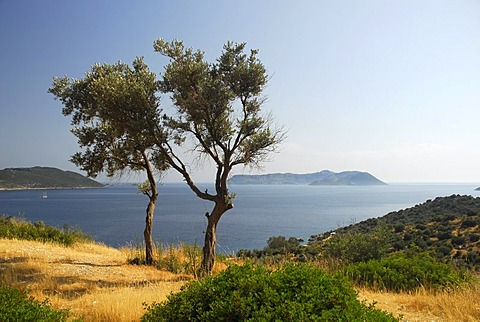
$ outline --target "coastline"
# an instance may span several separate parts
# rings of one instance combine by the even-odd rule
[[[0,191],[17,191],[36,190],[68,190],[89,189],[100,189],[105,188],[108,186],[107,185],[99,187],[98,186],[80,187],[20,187],[10,188],[0,187]]]

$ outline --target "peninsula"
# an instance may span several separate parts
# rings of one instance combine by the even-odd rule
[[[7,168],[3,170],[0,170],[0,190],[47,189],[61,189],[84,188],[95,188],[104,187],[104,185],[75,172],[69,171],[64,171],[56,168],[48,167],[40,167],[23,168]]]
[[[305,174],[283,173],[279,173],[260,175],[234,175],[229,181],[230,184],[253,184],[276,185],[328,185],[355,185],[360,186],[383,185],[387,185],[385,183],[366,172],[354,171],[347,171],[336,173],[328,170],[324,170],[320,172]]]

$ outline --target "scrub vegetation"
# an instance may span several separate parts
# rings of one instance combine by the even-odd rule
[[[0,238],[28,240],[55,243],[66,246],[70,246],[78,242],[83,242],[92,241],[91,237],[84,233],[78,229],[65,226],[61,229],[46,225],[41,221],[34,223],[10,216],[0,215]]]

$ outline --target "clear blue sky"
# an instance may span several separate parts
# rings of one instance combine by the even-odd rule
[[[68,170],[79,170],[67,160],[78,149],[75,137],[69,132],[70,120],[61,115],[61,105],[47,92],[53,76],[81,77],[95,63],[131,62],[137,56],[143,56],[152,70],[161,72],[165,60],[153,51],[152,44],[156,38],[181,39],[189,46],[204,50],[208,59],[216,59],[226,41],[247,42],[249,48],[256,48],[271,77],[266,93],[268,97],[266,107],[288,130],[288,138],[270,162],[264,164],[263,172],[289,172],[304,173],[329,169],[333,171],[355,170],[366,171],[387,182],[480,182],[480,1],[464,0],[301,1],[68,1],[47,1],[0,0],[0,167],[53,166]],[[214,181],[209,163],[197,169],[196,179],[202,181]],[[179,179],[173,174],[166,177],[166,181]]]

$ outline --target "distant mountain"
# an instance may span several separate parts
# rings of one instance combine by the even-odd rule
[[[0,189],[38,189],[47,188],[51,189],[74,188],[90,188],[103,187],[104,185],[75,172],[61,170],[56,168],[46,167],[33,167],[29,168],[7,168],[3,170],[0,170]]]
[[[479,187],[474,190],[476,191],[480,191],[480,187]]]
[[[277,185],[286,185],[290,184],[297,185],[385,185],[385,183],[366,172],[352,171],[348,171],[337,173],[326,170],[320,172],[305,174],[279,173],[260,175],[234,175],[229,181],[230,184],[254,184]]]

